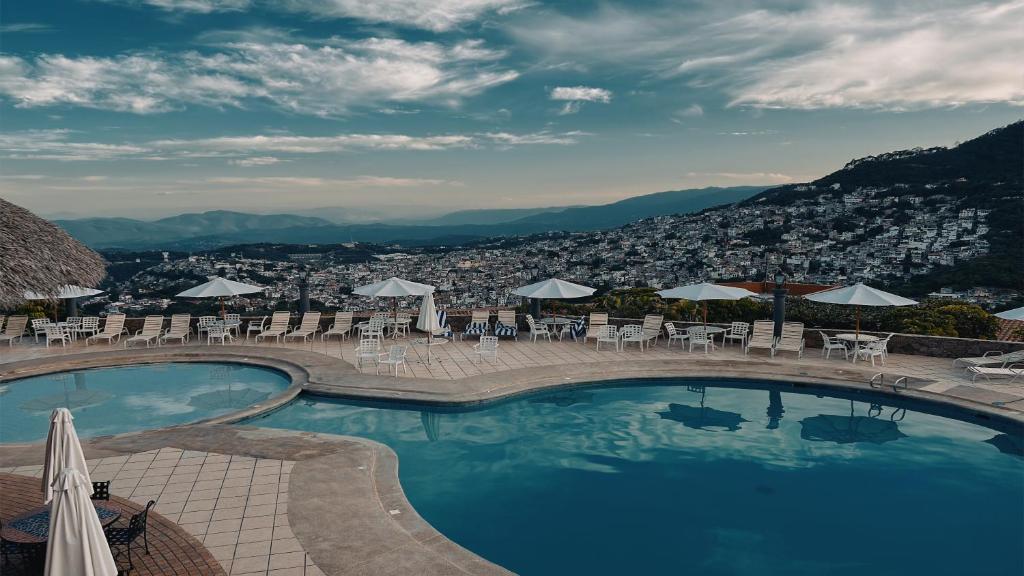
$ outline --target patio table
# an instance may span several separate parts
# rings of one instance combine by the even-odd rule
[[[445,338],[435,337],[433,338],[419,338],[411,339],[409,344],[416,346],[427,346],[427,365],[431,364],[431,360],[430,347],[441,345],[448,343],[449,339]]]
[[[4,540],[24,544],[39,544],[47,542],[49,534],[50,506],[42,506],[22,514],[4,523],[1,535]],[[124,511],[118,504],[108,501],[100,501],[94,500],[92,502],[96,510],[101,525],[104,529],[116,521]]]
[[[843,333],[835,336],[835,338],[841,341],[849,348],[852,346],[853,357],[851,362],[855,363],[857,359],[857,347],[861,344],[865,344],[879,341],[880,337],[862,334],[858,335],[853,333]]]

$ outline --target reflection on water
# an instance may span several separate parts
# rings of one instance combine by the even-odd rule
[[[1020,574],[1024,559],[1024,459],[1004,453],[1013,440],[993,438],[993,429],[880,403],[874,397],[820,398],[776,388],[689,383],[685,386],[647,385],[636,381],[620,387],[566,391],[465,410],[359,403],[304,398],[249,424],[368,437],[386,443],[399,454],[402,486],[420,514],[454,541],[521,574],[685,574],[718,575]],[[897,530],[900,538],[877,538]],[[908,554],[906,550],[928,550],[928,554]]]
[[[180,424],[232,412],[262,401],[284,390],[289,382],[285,376],[274,371],[234,364],[176,363],[99,369],[47,375],[19,380],[5,385],[6,393],[0,395],[0,443],[40,441],[46,438],[49,412],[63,406],[71,410],[79,437],[107,435]]]

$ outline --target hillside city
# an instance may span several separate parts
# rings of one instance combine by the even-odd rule
[[[899,188],[858,187],[846,193],[836,184],[812,198],[781,205],[755,201],[705,210],[701,213],[647,218],[613,230],[575,233],[554,233],[514,238],[498,238],[459,248],[422,248],[399,251],[399,247],[381,248],[354,263],[351,251],[368,247],[348,244],[335,247],[289,246],[295,252],[284,258],[259,258],[228,250],[176,257],[164,252],[163,260],[116,285],[119,300],[106,307],[131,312],[160,311],[171,303],[171,295],[185,288],[217,274],[268,287],[264,294],[234,302],[249,311],[273,309],[280,302],[297,300],[300,272],[307,270],[311,298],[332,309],[366,309],[389,304],[349,294],[353,287],[396,275],[438,286],[439,305],[454,308],[513,306],[521,302],[512,289],[537,279],[560,277],[606,290],[645,286],[659,288],[700,281],[761,280],[781,266],[793,282],[828,284],[862,281],[873,283],[906,279],[988,254],[989,210],[961,207],[955,195],[900,193]],[[945,290],[939,296],[995,306],[1020,295],[981,286],[965,292]]]

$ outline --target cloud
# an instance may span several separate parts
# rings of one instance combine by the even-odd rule
[[[409,188],[446,185],[461,186],[461,182],[439,179],[413,178],[367,175],[349,179],[310,177],[214,177],[206,179],[206,183],[239,186],[300,187],[329,187],[337,189],[390,188]]]
[[[283,161],[278,158],[270,156],[263,156],[261,157],[251,157],[229,160],[229,163],[235,165],[242,167],[254,167],[274,165]]]
[[[579,111],[583,102],[593,102],[608,103],[612,100],[612,95],[611,91],[600,88],[581,86],[573,87],[557,87],[551,90],[550,95],[551,100],[566,101],[558,114],[562,115],[575,114]]]
[[[341,134],[330,136],[305,136],[277,134],[186,139],[166,139],[137,143],[104,143],[73,141],[71,130],[55,129],[0,133],[0,159],[79,161],[142,160],[159,161],[210,158],[225,158],[230,163],[242,167],[265,166],[287,161],[279,155],[310,155],[367,151],[438,151],[492,146],[501,149],[530,145],[572,145],[590,134],[582,131],[517,133],[499,132],[414,136],[401,134]]]
[[[733,181],[739,181],[757,184],[778,184],[794,182],[795,178],[793,176],[781,173],[771,172],[689,172],[686,177],[695,178],[705,178],[709,177],[725,179]]]
[[[351,18],[370,22],[390,24],[439,32],[444,32],[480,18],[489,13],[504,15],[524,9],[534,3],[521,0],[264,0],[258,4],[265,9],[308,14],[320,19]],[[205,14],[216,12],[230,12],[246,10],[258,3],[251,0],[107,0],[112,2],[139,7],[149,6],[170,12]]]
[[[704,115],[704,110],[700,105],[696,104],[692,104],[692,105],[684,109],[677,112],[677,116],[688,117],[699,117]]]
[[[33,33],[52,32],[53,30],[51,25],[39,23],[8,23],[6,24],[0,25],[0,34],[27,33]]]
[[[141,114],[161,113],[191,105],[221,108],[243,108],[259,101],[290,112],[323,116],[346,115],[355,109],[378,108],[385,104],[428,103],[449,106],[518,77],[516,71],[503,69],[496,63],[505,53],[487,48],[481,40],[467,40],[452,44],[407,41],[390,38],[369,38],[357,40],[331,39],[319,42],[236,42],[219,45],[213,53],[188,52],[180,53],[144,52],[101,57],[42,54],[31,60],[13,56],[0,56],[0,93],[15,101],[17,107],[67,105]]]
[[[529,12],[509,23],[506,30],[523,48],[536,54],[539,66],[570,63],[588,70],[615,67],[638,71],[649,80],[676,81],[695,89],[719,91],[732,106],[803,109],[848,108],[901,110],[988,103],[1024,104],[1024,82],[1019,71],[1024,55],[1024,0],[980,3],[966,0],[906,3],[799,0],[746,10],[737,15],[735,3],[696,3],[694,10],[680,10],[670,6],[625,10],[606,3],[596,10],[568,15],[549,10]]]

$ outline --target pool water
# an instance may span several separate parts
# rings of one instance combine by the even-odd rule
[[[1024,573],[1024,462],[1020,435],[880,403],[869,397],[821,397],[760,383],[689,382],[671,385],[630,382],[617,387],[565,390],[462,411],[384,404],[360,404],[303,396],[280,410],[245,422],[252,425],[361,436],[388,444],[399,456],[401,484],[414,508],[439,531],[475,553],[523,575],[609,574],[790,575],[1015,575]]]
[[[0,443],[30,442],[45,440],[49,424],[49,415],[54,408],[63,407],[71,409],[77,434],[83,438],[177,425],[230,413],[270,398],[284,391],[291,383],[284,373],[263,368],[223,363],[163,363],[156,364],[94,369],[59,373],[21,379],[0,385]]]

